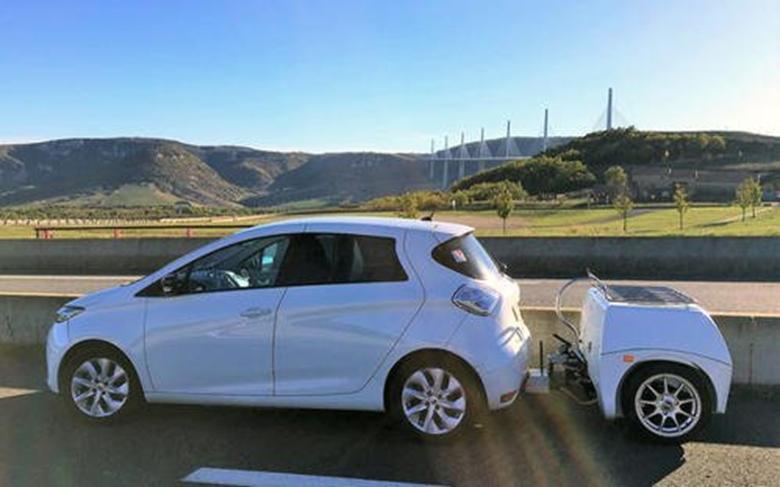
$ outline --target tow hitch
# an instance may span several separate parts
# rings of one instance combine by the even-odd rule
[[[543,341],[539,341],[539,353],[540,361],[539,368],[530,370],[525,392],[535,394],[544,394],[549,393],[551,389],[559,390],[579,404],[586,405],[595,403],[597,399],[594,387],[588,375],[587,362],[584,355],[579,349],[580,337],[578,328],[566,318],[562,311],[563,295],[572,285],[583,280],[591,280],[600,283],[589,271],[588,276],[570,280],[561,287],[556,296],[555,312],[559,322],[568,328],[574,336],[574,342],[568,340],[556,333],[551,334],[559,343],[557,350],[545,357]]]

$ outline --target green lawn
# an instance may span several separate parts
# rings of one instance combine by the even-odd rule
[[[614,209],[575,210],[550,212],[540,215],[530,215],[522,210],[511,217],[508,223],[507,235],[532,236],[780,236],[780,207],[762,208],[754,219],[749,216],[745,222],[741,222],[741,209],[732,207],[691,207],[684,217],[684,230],[679,230],[679,214],[673,208],[640,209],[634,211],[628,220],[628,230],[624,233],[622,229],[622,221]],[[503,235],[498,218],[493,217],[499,224],[477,225],[477,233],[481,235]],[[490,218],[486,213],[483,218]]]
[[[628,221],[628,232],[622,232],[622,223],[616,211],[610,208],[582,209],[519,209],[514,211],[508,220],[506,236],[712,236],[780,236],[780,206],[759,208],[756,219],[749,216],[745,222],[741,222],[741,210],[736,207],[691,207],[686,214],[684,231],[679,229],[678,214],[672,207],[642,208],[634,211]],[[479,236],[503,236],[501,221],[492,210],[478,211],[444,211],[436,213],[434,219],[460,223],[475,227]],[[165,237],[184,237],[186,231],[182,229],[168,229],[161,223],[159,229],[124,230],[122,236],[127,238],[156,236]],[[34,238],[34,227],[21,225],[0,225],[0,238]],[[113,238],[113,233],[109,230],[55,232],[54,238]],[[242,219],[239,223],[256,224],[287,218],[295,215],[263,215],[256,218]],[[192,232],[192,236],[217,236],[231,233],[238,229],[197,229]],[[362,215],[395,216],[393,212],[374,212],[370,213],[354,213]],[[223,219],[214,224],[234,223]],[[202,225],[209,223],[200,221],[193,224]],[[339,215],[349,215],[340,211]]]

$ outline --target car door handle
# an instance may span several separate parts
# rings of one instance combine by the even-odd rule
[[[241,316],[247,318],[258,318],[270,315],[273,311],[269,308],[263,308],[253,307],[245,310],[241,313]]]

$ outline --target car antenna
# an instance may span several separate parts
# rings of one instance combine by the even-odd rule
[[[435,214],[435,210],[432,210],[430,214],[421,218],[421,221],[429,221],[427,222],[433,221],[433,218]]]

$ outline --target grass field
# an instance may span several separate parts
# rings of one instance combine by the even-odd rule
[[[760,208],[755,219],[749,216],[745,222],[741,222],[741,209],[734,207],[693,207],[685,214],[685,230],[679,230],[678,215],[673,208],[646,208],[634,210],[628,221],[628,232],[622,232],[622,223],[616,211],[610,208],[582,209],[525,209],[515,210],[507,221],[507,236],[648,236],[656,237],[669,236],[780,236],[780,206]],[[501,221],[492,210],[479,211],[443,211],[436,214],[435,219],[460,223],[476,227],[478,236],[503,236]],[[162,222],[158,229],[122,230],[122,238],[159,236],[164,237],[183,237],[187,234],[185,229],[170,229]],[[34,227],[23,225],[0,225],[0,238],[35,238]],[[56,231],[53,238],[113,238],[113,232],[109,230]],[[190,235],[202,237],[225,235],[238,229],[199,228],[192,231]],[[286,218],[291,215],[263,215],[256,218],[244,218],[234,223],[247,224],[259,224]],[[360,215],[395,216],[392,212],[360,213]],[[216,224],[232,223],[222,218],[212,222]],[[209,225],[208,221],[196,221],[193,225]]]

